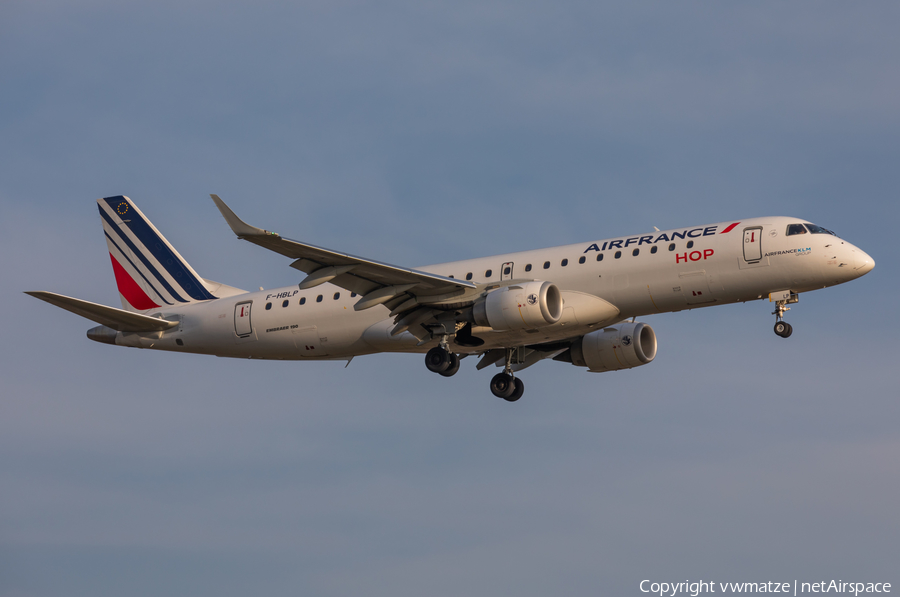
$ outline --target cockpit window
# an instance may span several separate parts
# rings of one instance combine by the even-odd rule
[[[789,224],[787,228],[786,236],[790,236],[794,235],[805,234],[808,232],[807,231],[803,224]]]
[[[835,236],[837,235],[834,232],[814,224],[806,224],[806,226],[812,234],[829,234]]]

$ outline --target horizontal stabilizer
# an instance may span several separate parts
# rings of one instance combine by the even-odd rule
[[[28,291],[27,294],[61,308],[113,329],[124,332],[158,332],[180,325],[175,321],[170,321],[128,311],[45,291]]]

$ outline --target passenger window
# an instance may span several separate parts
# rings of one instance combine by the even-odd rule
[[[492,271],[491,269],[487,269],[485,273],[485,278],[490,278],[492,275]]]
[[[690,240],[692,241],[688,241],[686,246],[688,249],[693,248],[694,244],[694,241]]]
[[[617,259],[618,259],[621,257],[622,253],[621,251],[616,251],[615,255],[614,253],[614,258]]]
[[[505,276],[506,275],[510,275],[511,271],[511,268],[509,267],[505,267],[503,272]]]
[[[543,268],[545,269],[549,269],[550,267],[550,263],[551,262],[547,261],[543,264]]]
[[[465,278],[467,281],[472,280],[473,275],[470,271],[469,273],[467,273]]]
[[[351,292],[351,298],[354,298],[358,295],[354,292]]]
[[[266,310],[270,310],[272,306],[272,303],[270,302],[266,304],[265,308]]]
[[[525,266],[525,270],[526,272],[530,272],[532,268],[532,263],[531,265],[530,263]]]
[[[598,253],[596,260],[599,262],[603,260],[604,256],[604,254],[602,253]]]
[[[322,302],[323,298],[323,295],[318,295],[316,299],[316,302]]]
[[[561,262],[561,266],[566,267],[568,263],[568,259],[563,259]]]
[[[299,305],[304,305],[306,301],[306,297],[301,297],[299,300]]]
[[[582,256],[579,259],[579,264],[584,264],[586,260],[586,257]]]
[[[636,248],[633,251],[633,256],[638,256],[640,251],[640,249]]]
[[[284,300],[282,304],[282,307],[285,308],[289,305],[289,300]]]
[[[669,243],[668,249],[670,252],[675,250],[675,243],[671,243],[670,245]]]
[[[653,254],[657,253],[658,247],[655,245],[651,247],[651,254]]]
[[[334,295],[334,300],[338,300],[340,297],[340,293],[338,292],[337,291]]]
[[[448,277],[452,279],[454,278],[454,275],[449,275]]]

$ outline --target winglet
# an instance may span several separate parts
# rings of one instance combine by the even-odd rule
[[[278,234],[247,224],[242,220],[215,194],[209,194],[228,224],[236,235],[240,238],[248,236],[269,235],[278,237]]]

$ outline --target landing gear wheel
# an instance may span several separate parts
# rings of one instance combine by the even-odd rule
[[[788,322],[780,321],[775,323],[774,330],[775,334],[783,338],[788,338],[792,333],[792,327]]]
[[[524,383],[519,378],[515,378],[514,381],[515,388],[513,392],[506,400],[510,402],[514,402],[521,398],[524,393]]]
[[[499,373],[493,377],[490,384],[491,392],[497,397],[507,400],[516,392],[516,386],[515,379],[510,375],[506,373]]]
[[[448,370],[451,365],[451,353],[438,345],[428,351],[425,358],[426,366],[430,371],[437,373],[442,373]]]
[[[450,363],[448,367],[445,371],[439,372],[439,374],[445,377],[450,377],[454,375],[459,371],[460,365],[460,360],[458,356],[454,353],[450,353]]]

